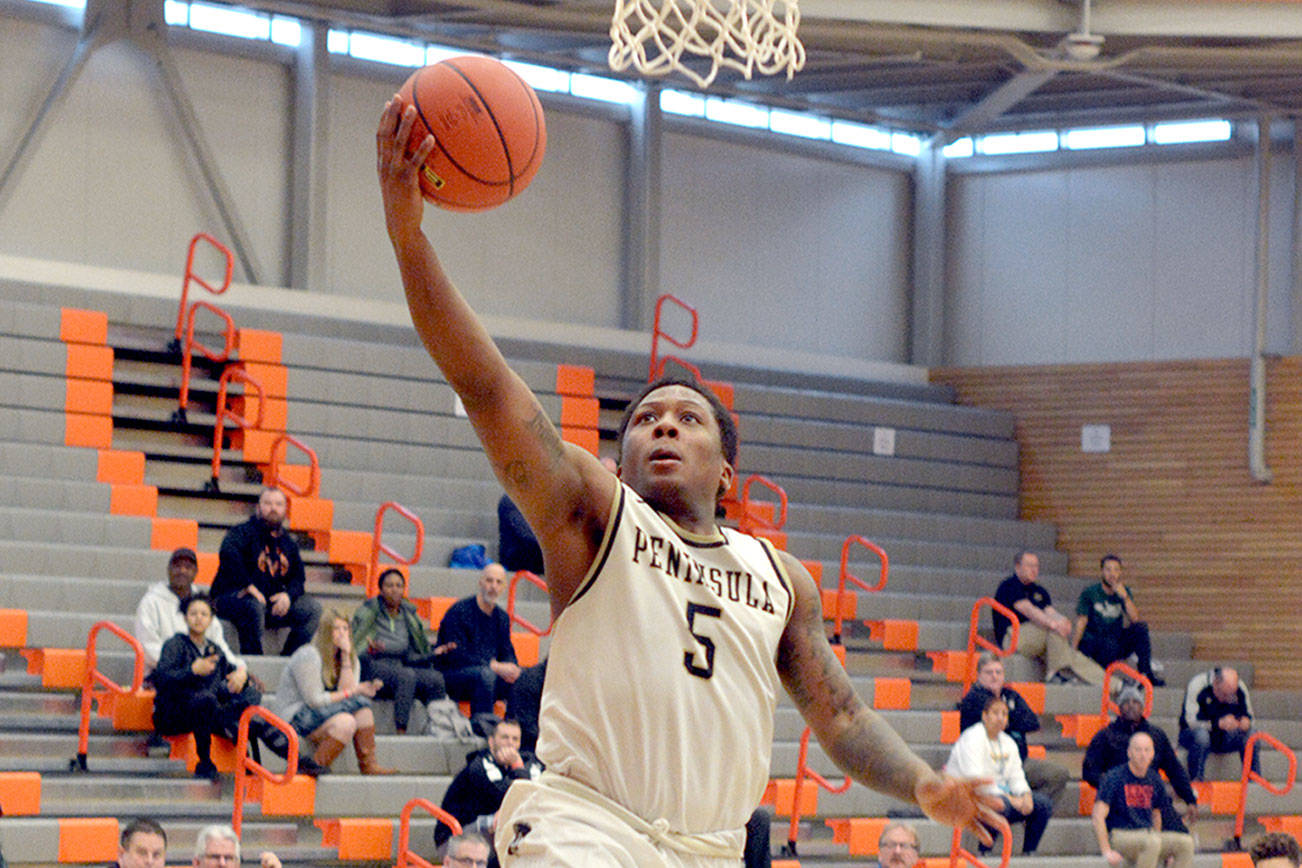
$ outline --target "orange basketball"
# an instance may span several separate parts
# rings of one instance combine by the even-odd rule
[[[412,133],[411,146],[414,150],[429,132],[437,141],[421,172],[420,183],[425,199],[443,208],[456,211],[482,211],[501,205],[522,191],[532,180],[543,159],[546,143],[544,116],[536,93],[518,74],[497,60],[480,56],[466,56],[447,60],[415,70],[398,93],[406,104],[415,105],[419,117]]]

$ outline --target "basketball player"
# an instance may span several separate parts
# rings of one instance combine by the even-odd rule
[[[538,754],[548,768],[538,781],[513,783],[499,814],[495,844],[505,866],[738,866],[745,823],[766,785],[779,682],[786,689],[829,755],[857,781],[918,806],[937,821],[972,829],[984,842],[992,840],[978,819],[995,820],[991,804],[977,793],[983,783],[936,774],[856,693],[826,640],[819,588],[796,559],[761,540],[717,526],[714,510],[735,475],[736,431],[730,416],[710,391],[694,383],[653,384],[633,401],[621,431],[617,477],[588,452],[562,441],[531,391],[510,368],[470,307],[448,279],[420,225],[424,207],[416,173],[436,143],[428,135],[413,154],[405,153],[416,114],[396,97],[387,104],[377,130],[377,164],[387,223],[416,332],[462,402],[498,478],[535,531],[544,555],[554,629],[541,708]]]

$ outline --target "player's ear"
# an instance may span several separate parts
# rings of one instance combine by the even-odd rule
[[[717,493],[716,500],[725,496],[730,489],[735,475],[735,469],[725,459],[721,463],[720,481]]]

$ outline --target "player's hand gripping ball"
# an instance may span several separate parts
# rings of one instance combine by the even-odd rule
[[[416,70],[398,92],[405,105],[413,105],[418,113],[408,148],[414,151],[429,133],[437,143],[420,172],[420,187],[425,198],[439,207],[456,211],[482,211],[501,205],[522,191],[531,182],[542,161],[547,141],[543,111],[534,90],[514,70],[491,58],[476,55],[454,58]]]

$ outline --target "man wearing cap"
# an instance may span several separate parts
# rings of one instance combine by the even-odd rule
[[[1097,789],[1104,774],[1127,761],[1127,750],[1132,735],[1137,732],[1147,733],[1152,740],[1154,748],[1153,766],[1166,775],[1177,795],[1187,806],[1186,818],[1193,823],[1197,818],[1197,800],[1184,766],[1179,760],[1166,734],[1159,727],[1152,725],[1144,716],[1145,696],[1141,685],[1129,683],[1122,688],[1115,699],[1121,713],[1109,725],[1098,732],[1090,741],[1082,764],[1082,780]],[[1168,800],[1163,809],[1162,828],[1168,831],[1183,832],[1188,831],[1179,815]]]
[[[193,581],[197,572],[197,556],[193,549],[184,547],[173,550],[167,566],[168,580],[151,585],[136,608],[133,633],[143,647],[147,670],[152,670],[157,664],[162,645],[175,634],[187,632],[186,620],[180,611],[180,602],[193,593]],[[245,669],[245,662],[234,654],[225,641],[220,621],[213,617],[205,635],[237,669]]]

